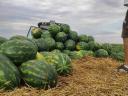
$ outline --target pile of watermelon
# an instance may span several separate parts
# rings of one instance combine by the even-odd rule
[[[37,88],[41,88],[46,89],[55,87],[57,85],[58,77],[59,76],[66,76],[72,74],[72,70],[73,70],[71,62],[71,59],[79,59],[85,56],[107,57],[111,57],[115,58],[116,57],[121,60],[124,60],[122,59],[124,55],[123,51],[120,52],[114,51],[113,46],[110,44],[100,44],[96,42],[92,36],[88,36],[84,34],[83,35],[79,35],[76,31],[71,30],[69,25],[65,24],[61,24],[59,25],[55,24],[51,24],[48,28],[48,30],[46,30],[38,28],[33,28],[31,32],[32,38],[28,38],[20,35],[14,36],[9,39],[3,38],[5,37],[0,37],[0,86],[0,90],[3,90],[14,89],[24,84],[27,86]]]
[[[77,32],[72,30],[68,24],[51,24],[50,26],[49,24],[48,30],[46,30],[38,28],[33,28],[31,34],[32,32],[32,36],[33,40],[37,43],[38,47],[38,51],[40,52],[40,51],[57,52],[61,52],[66,54],[72,59],[79,59],[86,56],[104,57],[111,57],[120,60],[124,61],[124,53],[125,52],[121,51],[116,50],[119,52],[114,51],[119,48],[117,48],[111,44],[107,43],[101,44],[95,41],[94,37],[93,36],[89,36],[85,34],[78,35],[78,33]]]

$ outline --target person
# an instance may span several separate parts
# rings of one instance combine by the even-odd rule
[[[118,67],[118,71],[120,72],[124,72],[128,73],[128,10],[127,10],[124,22],[123,23],[122,33],[123,43],[124,49],[125,57],[124,60],[125,58],[124,64]]]

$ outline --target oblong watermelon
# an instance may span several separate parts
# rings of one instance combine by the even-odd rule
[[[42,88],[46,89],[55,87],[57,83],[57,73],[54,67],[51,65],[39,60],[29,60],[31,61],[24,62],[20,67],[21,74],[23,79],[26,83],[27,85],[37,88]]]
[[[95,54],[96,57],[108,57],[109,55],[107,51],[103,49],[100,49],[96,51]]]
[[[18,70],[16,66],[5,56],[1,54],[0,55],[0,89],[6,89],[4,90],[9,89],[14,89],[14,88],[19,86],[20,84],[20,75]]]
[[[95,51],[99,49],[101,49],[101,45],[98,43],[94,41],[90,41],[88,44],[89,46],[89,50]]]
[[[50,53],[46,55],[45,58],[46,62],[49,64],[51,64],[56,67],[57,73],[60,75],[67,75],[71,73],[72,71],[71,59],[70,59],[68,55],[61,53]]]
[[[0,52],[5,55],[13,61],[16,65],[20,65],[21,63],[31,59],[35,58],[37,51],[37,46],[36,46],[31,42],[27,40],[20,40],[14,39],[16,40],[10,40],[4,43],[0,46]]]

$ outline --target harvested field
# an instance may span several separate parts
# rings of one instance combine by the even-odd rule
[[[79,60],[75,60],[72,62],[74,70],[73,71],[73,75],[65,77],[59,77],[59,81],[57,87],[52,89],[46,90],[39,90],[31,88],[23,87],[13,90],[15,91],[7,92],[2,92],[1,91],[0,96],[128,96],[128,74],[116,72],[116,68],[119,66],[119,62],[118,62],[115,60],[108,58],[98,58],[90,57],[86,57],[84,58]]]

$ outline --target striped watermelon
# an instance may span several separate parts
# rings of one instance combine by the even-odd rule
[[[31,59],[34,59],[36,55],[37,51],[37,46],[36,46],[31,42],[27,40],[20,40],[14,39],[16,40],[10,40],[4,43],[0,46],[0,52],[2,53],[12,60],[16,65],[20,65],[21,63]]]
[[[0,89],[14,89],[14,88],[19,86],[20,82],[20,75],[18,70],[16,66],[5,56],[1,54],[0,55]]]
[[[45,58],[46,62],[49,64],[51,64],[56,67],[57,73],[60,75],[67,75],[71,73],[72,69],[71,60],[68,55],[61,53],[50,53],[46,55]]]
[[[0,45],[5,42],[7,41],[7,39],[3,37],[0,36]]]
[[[27,85],[37,88],[42,88],[46,89],[55,87],[57,84],[57,73],[54,67],[51,65],[39,60],[31,60],[26,62],[25,62],[20,66],[20,70],[21,72],[22,78],[26,83]]]

